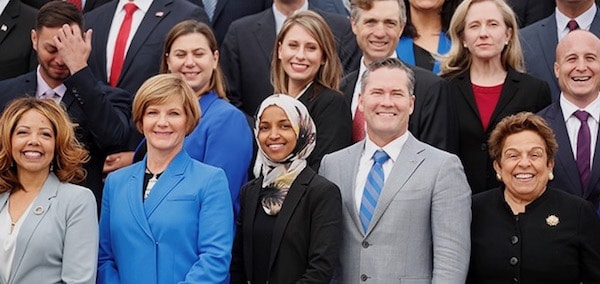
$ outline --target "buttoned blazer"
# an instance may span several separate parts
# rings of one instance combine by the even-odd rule
[[[554,72],[555,52],[558,40],[556,21],[556,15],[554,12],[552,15],[522,29],[520,37],[525,60],[527,73],[546,81],[549,85],[552,97],[552,101],[557,101],[561,92]],[[598,9],[590,27],[589,31],[600,37],[600,9]]]
[[[338,255],[342,205],[339,188],[334,184],[314,172],[310,167],[306,167],[296,178],[290,188],[274,226],[269,264],[269,283],[329,283],[331,278]],[[263,210],[260,206],[260,193],[262,186],[262,177],[250,181],[244,187],[241,194],[241,209],[236,232],[231,270],[231,283],[252,283],[253,277],[252,273],[253,233],[254,222],[257,210]]]
[[[31,39],[31,31],[35,26],[35,18],[37,14],[37,10],[22,3],[18,0],[9,0],[7,5],[0,16],[0,51],[0,80],[3,80],[27,73],[33,70],[37,65],[36,53],[33,51]]]
[[[550,104],[551,98],[547,83],[527,74],[521,73],[509,68],[498,102],[493,112],[487,130],[483,129],[479,112],[473,92],[470,76],[468,70],[457,76],[449,79],[450,95],[458,120],[459,148],[458,155],[463,164],[468,181],[474,194],[499,186],[488,150],[487,139],[499,121],[508,115],[515,114],[522,111],[537,112]]]
[[[221,283],[225,280],[230,263],[233,238],[233,212],[225,175],[223,170],[195,161],[183,149],[173,159],[167,168],[161,175],[145,201],[142,200],[146,158],[142,161],[109,174],[106,180],[100,220],[100,244],[98,268],[98,283]]]
[[[85,68],[70,76],[64,81],[67,91],[61,100],[61,104],[67,112],[71,120],[76,124],[75,131],[77,138],[89,151],[90,159],[84,166],[87,173],[86,179],[80,184],[91,189],[95,196],[99,205],[101,200],[102,188],[102,169],[106,155],[111,149],[120,147],[128,141],[131,129],[129,121],[131,111],[132,95],[123,90],[107,86],[96,79],[89,68]],[[36,71],[18,77],[6,80],[0,82],[0,89],[3,93],[0,97],[0,109],[2,110],[14,99],[26,96],[36,96],[37,82]]]
[[[209,24],[208,17],[203,9],[186,0],[153,0],[140,25],[132,39],[124,59],[123,69],[116,86],[134,94],[146,79],[159,73],[165,37],[172,27],[183,20],[194,19]],[[88,62],[91,69],[98,79],[104,82],[108,82],[107,65],[107,43],[113,18],[119,1],[113,1],[85,14],[86,29],[91,28],[94,32],[92,39],[92,49]]]
[[[359,161],[366,142],[362,141],[340,151],[327,155],[323,159],[319,173],[340,187],[342,198],[342,229],[339,235],[341,237],[339,283],[357,283],[367,280],[374,283],[464,283],[466,278],[470,251],[471,193],[459,160],[456,156],[440,150],[419,141],[410,134],[398,157],[384,185],[367,231],[363,231],[355,201],[355,184]]]
[[[228,96],[231,102],[247,114],[253,116],[264,99],[273,93],[273,87],[270,82],[271,64],[276,37],[275,28],[275,22],[272,7],[265,11],[236,20],[231,25],[221,47],[221,66],[228,82]],[[327,13],[314,9],[309,3],[309,9],[318,13],[325,19],[335,38],[338,55],[344,68],[348,72],[357,68],[360,57],[355,37],[351,29],[350,21],[343,16]]]
[[[73,184],[61,183],[52,172],[45,182],[39,194],[32,204],[29,213],[20,218],[25,218],[21,226],[16,244],[15,252],[9,278],[7,283],[0,277],[1,284],[38,283],[95,283],[98,246],[98,230],[96,202],[90,190]],[[8,205],[9,192],[0,193],[0,211]]]
[[[555,163],[553,172],[555,178],[548,185],[575,195],[587,200],[593,204],[594,208],[598,209],[600,200],[600,171],[595,169],[600,166],[600,143],[596,142],[590,179],[587,189],[583,189],[580,180],[580,178],[576,162],[570,142],[565,123],[565,121],[559,101],[552,103],[552,104],[538,113],[549,123],[554,132],[559,148],[554,158]]]
[[[415,87],[414,92],[415,98],[414,109],[409,120],[409,131],[419,140],[435,147],[454,153],[457,149],[456,121],[450,99],[450,95],[446,81],[437,76],[430,71],[419,67],[408,65],[413,71],[415,75]],[[358,69],[345,76],[340,85],[340,89],[351,106],[354,93],[354,88],[358,81]]]

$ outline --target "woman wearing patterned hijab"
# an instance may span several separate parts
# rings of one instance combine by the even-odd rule
[[[261,163],[261,175],[244,186],[240,198],[241,205],[233,251],[231,270],[231,283],[294,283],[298,282],[329,283],[333,274],[334,266],[338,253],[338,243],[341,218],[341,196],[337,186],[314,172],[307,164],[306,159],[315,147],[316,129],[313,121],[304,105],[299,101],[287,95],[277,94],[265,99],[259,109],[256,117],[255,136],[259,149],[257,163]]]

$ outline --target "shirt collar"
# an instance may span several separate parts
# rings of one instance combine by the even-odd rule
[[[589,9],[575,18],[580,28],[585,30],[589,30],[596,13],[597,8],[596,5],[592,5]],[[561,12],[560,12],[558,8],[555,9],[557,28],[559,32],[567,30],[567,24],[571,19]]]
[[[62,99],[67,90],[67,87],[63,84],[61,84],[55,88],[51,88],[46,82],[43,78],[40,73],[40,68],[42,68],[38,65],[36,72],[37,82],[36,97],[38,98],[47,91],[51,89],[53,89],[56,94],[57,95]]]
[[[272,8],[275,20],[276,34],[278,34],[282,27],[284,22],[285,21],[287,17],[281,12],[277,9],[275,3],[273,3]],[[303,5],[295,12],[307,11],[308,9],[308,1],[305,1]]]
[[[562,93],[559,99],[559,101],[565,122],[572,116],[575,111],[580,110],[584,110],[589,113],[592,118],[596,121],[600,121],[600,96],[599,96],[584,108],[580,108],[575,105],[569,101],[564,97]]]
[[[4,11],[9,2],[9,0],[0,0],[0,13],[1,15]]]
[[[150,5],[152,4],[153,0],[137,0],[133,1],[125,0],[119,0],[116,11],[119,12],[125,13],[124,6],[126,4],[130,2],[134,3],[137,7],[140,10],[145,14],[149,9]]]
[[[368,134],[365,140],[365,144],[364,155],[372,159],[373,154],[380,149],[384,150],[389,156],[394,164],[407,140],[409,135],[408,136],[409,131],[407,131],[399,137],[393,140],[384,146],[382,147],[377,146],[374,142],[372,142],[368,136]]]

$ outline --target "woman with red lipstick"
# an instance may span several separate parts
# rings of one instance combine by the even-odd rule
[[[238,109],[229,103],[226,97],[224,76],[219,66],[219,53],[216,39],[210,27],[195,20],[186,20],[174,26],[168,34],[165,41],[164,50],[160,72],[180,74],[196,94],[201,111],[201,123],[185,138],[184,148],[192,158],[204,163],[223,169],[227,177],[235,215],[239,210],[239,192],[241,188],[248,180],[248,171],[253,153],[252,134],[245,115]],[[134,161],[142,160],[145,153],[145,142],[143,147],[137,150]]]
[[[41,100],[30,97],[14,100],[5,110],[0,121],[0,283],[6,284],[29,283],[96,283],[96,270],[98,246],[98,233],[96,200],[89,189],[72,184],[84,180],[86,173],[82,166],[89,158],[84,146],[77,141],[73,130],[74,126],[63,109],[51,99]]]
[[[255,136],[259,149],[257,163],[260,163],[261,175],[243,187],[240,199],[241,207],[232,254],[231,275],[231,283],[329,283],[332,277],[336,260],[338,256],[338,246],[341,217],[341,196],[337,186],[317,174],[307,164],[306,159],[315,148],[316,128],[304,104],[286,94],[277,94],[269,97],[263,101],[256,117]]]
[[[467,283],[600,283],[600,221],[595,214],[592,204],[583,199],[555,188],[548,188],[548,181],[553,179],[554,157],[558,149],[558,145],[552,130],[546,121],[539,116],[528,112],[523,112],[507,117],[500,121],[491,134],[488,144],[497,179],[503,183],[501,187],[475,195],[472,204],[471,245],[471,258]]]
[[[550,104],[551,100],[549,87],[547,83],[524,73],[524,61],[520,45],[518,27],[514,13],[504,0],[464,0],[457,8],[452,18],[448,32],[452,44],[449,53],[442,59],[441,75],[448,80],[456,119],[459,130],[459,148],[457,153],[463,164],[468,181],[474,194],[500,185],[495,178],[491,160],[487,154],[487,139],[497,123],[505,116],[522,111],[537,112]]]
[[[338,90],[342,72],[341,64],[335,48],[335,41],[331,31],[321,16],[311,11],[304,11],[288,17],[284,23],[277,37],[272,60],[271,77],[275,92],[285,94],[297,99],[306,106],[316,125],[317,131],[316,147],[311,155],[307,160],[310,167],[317,171],[321,160],[324,155],[351,145],[352,121],[350,108],[346,100]]]

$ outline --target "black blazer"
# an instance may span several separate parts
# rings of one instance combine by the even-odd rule
[[[596,142],[590,179],[587,190],[582,188],[579,174],[568,135],[563,114],[560,105],[560,101],[556,101],[549,106],[538,113],[549,123],[554,132],[559,148],[558,152],[555,157],[554,174],[555,178],[549,182],[550,185],[572,194],[583,198],[591,202],[594,208],[598,209],[600,201],[600,170],[597,170],[600,165],[600,143]]]
[[[409,131],[419,140],[430,145],[455,154],[457,147],[456,122],[454,118],[446,81],[429,71],[419,67],[407,65],[415,73],[415,88],[414,92],[415,98],[414,110],[409,119]],[[354,93],[354,89],[358,79],[358,69],[343,78],[340,88],[348,102],[351,105]]]
[[[271,251],[270,256],[269,283],[329,283],[338,257],[341,223],[341,195],[338,187],[326,179],[316,174],[310,167],[306,167],[296,178],[290,189],[275,223],[273,230]],[[259,204],[259,195],[262,185],[262,176],[246,184],[242,189],[240,197],[241,206],[232,253],[231,272],[231,283],[249,283],[253,282],[252,267],[253,238],[252,238],[253,224],[257,210],[263,210]]]
[[[258,13],[272,7],[272,0],[218,0],[215,9],[211,22],[213,30],[219,46],[221,45],[229,27],[232,22],[242,17]],[[203,0],[195,0],[200,2]]]
[[[496,180],[495,173],[488,151],[487,141],[492,131],[500,120],[505,117],[522,111],[537,112],[550,104],[551,100],[550,90],[546,82],[526,74],[521,73],[509,68],[501,93],[500,97],[491,117],[488,128],[484,131],[476,103],[468,70],[449,79],[450,93],[458,122],[459,148],[457,153],[463,164],[468,181],[474,194],[499,186],[501,184]]]
[[[37,58],[32,46],[31,35],[31,31],[35,26],[37,10],[33,8],[23,4],[18,0],[9,0],[6,7],[0,16],[0,54],[0,80],[3,80],[21,75],[33,70],[37,65]]]
[[[314,170],[318,172],[321,160],[324,155],[331,153],[351,145],[352,141],[352,121],[350,108],[344,97],[340,92],[327,88],[316,82],[315,82],[297,99],[306,106],[316,126],[317,135],[315,148],[311,154],[307,159],[308,165]]]
[[[252,117],[264,99],[273,93],[273,88],[270,81],[271,65],[273,50],[276,38],[274,17],[272,7],[262,12],[236,20],[231,25],[221,47],[221,64],[228,83],[228,95],[230,102]],[[360,58],[358,47],[348,19],[342,16],[324,12],[314,9],[309,3],[309,9],[318,13],[324,18],[334,35],[338,54],[345,70],[350,71],[358,68],[358,62]]]
[[[517,17],[518,21],[519,27],[522,28],[536,22],[549,16],[555,11],[556,4],[555,1],[525,0],[507,0],[508,4],[512,7]]]
[[[77,124],[75,131],[78,140],[84,144],[89,153],[91,160],[83,166],[87,172],[87,177],[81,184],[93,191],[99,208],[100,209],[103,184],[102,179],[102,170],[107,153],[113,148],[119,147],[127,141],[130,135],[129,120],[133,96],[123,90],[109,87],[97,81],[89,68],[84,68],[63,81],[67,89],[61,101],[73,122]],[[0,82],[0,89],[3,93],[0,97],[0,109],[4,110],[5,106],[14,99],[26,96],[35,96],[37,87],[36,72],[31,72],[21,76]]]

